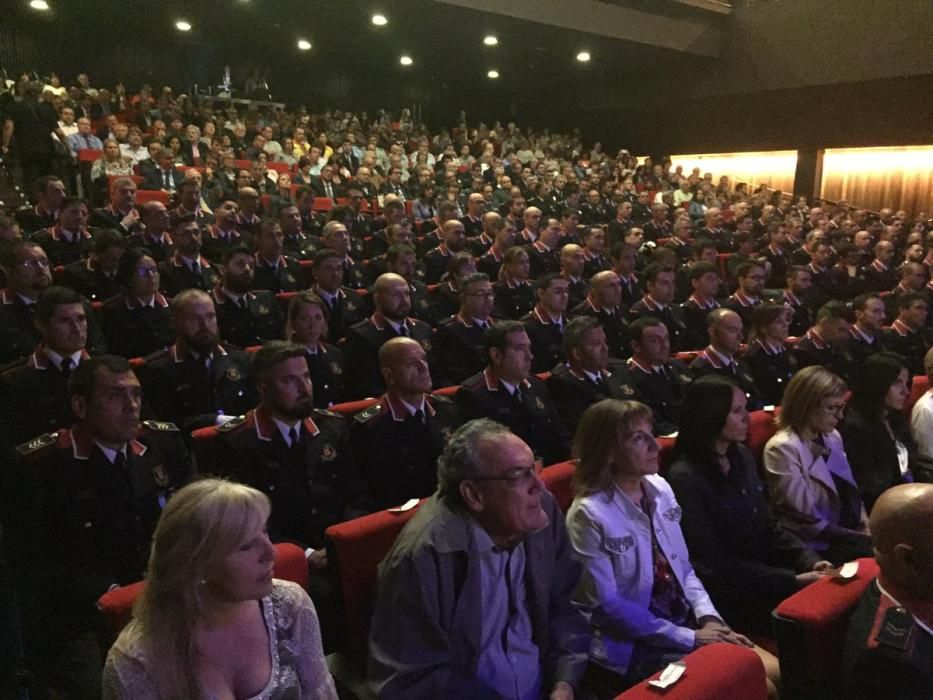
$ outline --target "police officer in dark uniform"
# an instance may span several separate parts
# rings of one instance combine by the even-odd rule
[[[172,239],[175,249],[172,257],[163,261],[158,264],[161,291],[168,297],[173,297],[187,289],[211,290],[220,280],[220,274],[218,268],[201,254],[202,240],[202,233],[193,217],[185,217],[174,221],[172,225]]]
[[[783,302],[791,310],[792,314],[788,331],[791,336],[800,337],[816,322],[816,309],[811,305],[809,291],[811,284],[810,271],[804,266],[791,266],[787,269],[786,278],[786,288],[782,293]]]
[[[35,206],[18,210],[14,216],[21,229],[24,237],[55,225],[58,211],[66,195],[65,186],[60,177],[56,175],[45,175],[40,177],[34,183],[25,183],[33,189]]]
[[[52,227],[33,234],[30,238],[43,247],[52,266],[65,266],[86,257],[93,237],[86,227],[88,218],[87,208],[83,200],[77,197],[68,197],[63,202],[57,223]]]
[[[483,273],[475,273],[460,280],[460,296],[461,304],[458,313],[440,322],[436,330],[435,353],[439,364],[444,367],[447,381],[454,385],[462,383],[466,379],[483,370],[486,365],[484,338],[485,329],[495,321],[491,316],[494,303],[494,292],[488,276]]]
[[[49,261],[43,249],[37,243],[22,239],[15,239],[0,249],[0,264],[7,279],[7,287],[0,291],[0,366],[26,356],[34,350],[41,337],[34,324],[35,304],[40,293],[51,285],[52,278]]]
[[[294,259],[299,261],[312,259],[320,244],[320,239],[302,231],[302,220],[298,207],[293,204],[280,208],[278,219],[283,235],[283,250],[285,254]]]
[[[406,249],[410,248],[415,259],[413,277],[423,283],[426,274],[424,264],[418,261],[415,252],[413,238],[409,224],[405,223],[391,224],[385,229],[384,245],[380,247],[381,252],[370,257],[363,266],[365,278],[368,284],[372,284],[382,273],[396,270],[390,270],[389,251],[396,246],[402,246]]]
[[[558,273],[561,267],[560,250],[561,229],[559,220],[555,218],[548,218],[539,230],[539,238],[526,248],[529,254],[530,276],[536,279],[548,274]]]
[[[363,266],[355,261],[350,254],[350,235],[345,225],[339,221],[329,221],[324,227],[322,234],[322,242],[324,247],[336,251],[341,257],[344,274],[342,284],[352,289],[361,289],[365,287],[365,278]]]
[[[799,369],[814,365],[820,365],[840,376],[844,376],[844,367],[843,358],[839,350],[839,344],[845,342],[848,337],[847,311],[843,301],[833,301],[826,304],[817,312],[816,323],[798,341],[791,351]]]
[[[536,302],[533,284],[528,278],[529,263],[526,249],[519,246],[514,246],[505,252],[498,281],[494,283],[495,301],[495,314],[497,318],[516,320],[531,310]]]
[[[844,370],[841,376],[846,379],[858,372],[867,358],[873,354],[882,350],[882,331],[886,314],[885,303],[878,294],[868,293],[856,297],[852,303],[852,310],[856,321],[849,327],[849,338],[840,344],[840,352]]]
[[[539,373],[550,371],[553,367],[564,360],[563,341],[564,326],[566,322],[564,315],[569,297],[569,282],[557,273],[548,273],[536,281],[536,293],[538,302],[533,310],[521,318],[532,344],[532,372]]]
[[[630,349],[627,338],[627,326],[621,304],[621,292],[622,286],[618,275],[612,269],[597,273],[590,281],[590,290],[584,302],[572,310],[572,316],[592,316],[599,321],[604,331],[609,348],[610,356],[616,359],[624,359],[630,355]]]
[[[675,287],[674,282],[675,275],[673,267],[662,263],[653,263],[644,270],[645,293],[640,301],[636,302],[628,311],[628,319],[630,323],[644,316],[652,316],[658,318],[664,322],[668,329],[671,345],[674,350],[682,350],[691,349],[685,347],[683,343],[686,330],[679,308],[674,308],[671,304],[673,300]]]
[[[780,404],[786,387],[792,376],[798,369],[797,359],[786,346],[784,340],[787,336],[789,311],[783,304],[768,303],[757,306],[752,317],[752,337],[742,357],[751,370],[754,383],[758,390],[765,406],[774,406]]]
[[[897,301],[898,315],[891,326],[883,331],[882,344],[885,349],[903,356],[905,366],[912,376],[925,375],[924,358],[930,344],[924,333],[928,312],[927,296],[921,292],[909,292],[899,296]]]
[[[372,508],[366,488],[355,467],[348,426],[340,415],[313,407],[313,390],[303,347],[275,340],[261,349],[254,355],[253,370],[260,403],[244,415],[219,426],[216,449],[217,464],[224,473],[263,492],[269,497],[272,507],[268,525],[270,538],[275,542],[290,541],[304,546],[311,574],[310,593],[318,609],[325,646],[329,647],[338,631],[339,592],[326,574],[327,561],[324,534],[328,526],[369,513]]]
[[[589,289],[588,277],[584,275],[586,260],[583,249],[578,244],[567,244],[561,249],[560,258],[560,274],[568,283],[569,287],[568,310],[575,308],[584,301]]]
[[[98,598],[112,588],[142,580],[148,557],[151,537],[162,509],[172,493],[188,481],[192,472],[187,450],[175,424],[140,420],[141,389],[126,359],[103,355],[78,364],[69,381],[70,406],[77,419],[72,428],[42,435],[16,448],[23,462],[17,467],[15,517],[10,520],[12,547],[20,576],[20,598],[29,662],[37,678],[51,681],[71,698],[99,698],[102,659],[97,637],[99,626]]]
[[[140,219],[144,226],[144,231],[132,235],[127,238],[127,248],[145,248],[156,263],[160,263],[171,258],[174,253],[174,245],[169,232],[172,226],[172,220],[169,213],[164,204],[157,201],[152,201],[141,204],[138,208]]]
[[[253,403],[249,374],[250,358],[246,353],[235,347],[220,343],[215,308],[210,296],[199,290],[186,290],[172,301],[173,321],[177,339],[171,347],[145,358],[145,364],[140,371],[151,415],[177,423],[186,431],[214,424],[221,416],[240,415],[246,412]]]
[[[401,336],[413,338],[421,344],[427,354],[434,380],[441,382],[434,359],[433,342],[433,331],[427,324],[409,316],[411,309],[410,289],[407,281],[402,276],[387,272],[377,280],[374,286],[373,299],[375,310],[371,317],[352,326],[339,346],[343,349],[348,369],[352,368],[348,376],[349,395],[353,399],[378,396],[384,392],[384,385],[378,362],[378,350],[390,338]]]
[[[424,350],[416,341],[408,338],[392,338],[380,348],[379,359],[387,390],[378,403],[354,416],[352,429],[356,460],[373,496],[376,508],[387,508],[397,506],[412,498],[428,497],[436,488],[437,459],[450,435],[460,424],[458,412],[450,398],[430,394],[432,381]]]
[[[117,230],[125,236],[138,235],[143,230],[140,212],[136,207],[137,185],[130,177],[116,177],[109,187],[109,203],[105,206],[94,210],[90,217],[90,225],[97,228]]]
[[[328,329],[327,340],[332,343],[337,343],[346,333],[347,329],[365,318],[365,308],[363,298],[352,289],[341,285],[344,276],[343,257],[336,251],[324,247],[315,253],[313,261],[313,270],[315,282],[311,290],[328,304]]]
[[[414,318],[434,326],[438,318],[444,318],[432,302],[431,295],[426,285],[421,281],[423,271],[417,261],[414,248],[407,244],[393,244],[387,251],[384,258],[385,268],[380,274],[387,272],[395,273],[405,278],[409,285],[412,309],[411,314]],[[372,300],[372,292],[370,288],[368,296],[364,297],[364,302]]]
[[[686,365],[679,360],[670,357],[670,344],[666,326],[658,319],[648,316],[633,322],[629,327],[629,334],[633,355],[625,370],[613,374],[613,380],[619,383],[624,398],[639,401],[649,406],[654,414],[654,431],[656,435],[670,435],[678,430],[684,397],[692,376]]]
[[[289,302],[287,313],[286,339],[305,348],[305,355],[314,389],[313,400],[316,408],[326,408],[346,400],[345,375],[346,368],[342,351],[335,346],[325,341],[328,315],[327,304],[318,295],[311,291],[303,291],[294,296]]]
[[[733,310],[721,308],[710,312],[707,319],[710,343],[689,366],[695,378],[711,374],[719,374],[736,382],[748,398],[747,407],[749,411],[760,410],[766,405],[761,399],[759,391],[755,384],[751,370],[746,362],[736,356],[742,343],[743,331],[741,318]]]
[[[530,373],[532,359],[531,342],[522,324],[514,321],[502,321],[486,329],[484,341],[489,362],[484,371],[466,380],[455,395],[455,402],[460,410],[461,418],[466,421],[476,418],[488,418],[502,423],[525,441],[545,466],[568,459],[570,438],[549,395],[545,384]]]
[[[437,284],[448,271],[450,260],[452,256],[464,250],[466,246],[465,230],[463,225],[458,219],[454,218],[444,222],[442,229],[442,241],[438,246],[426,252],[423,259],[426,273],[425,284]]]
[[[597,319],[591,316],[579,316],[567,324],[564,334],[564,349],[567,361],[554,366],[546,382],[547,388],[568,433],[574,434],[580,418],[587,407],[605,398],[626,399],[632,398],[622,391],[622,385],[613,380],[614,373],[623,367],[621,361],[610,361],[609,352],[604,330]]]
[[[63,287],[51,287],[41,294],[36,304],[35,324],[41,333],[41,341],[30,355],[5,369],[0,376],[0,461],[9,463],[14,446],[44,432],[52,432],[71,423],[73,419],[68,404],[68,380],[74,368],[89,357],[86,348],[88,333],[88,312],[82,298],[73,290]]]
[[[113,297],[122,290],[116,278],[117,268],[121,257],[127,246],[124,237],[115,230],[103,230],[96,234],[91,244],[89,257],[85,260],[78,260],[65,267],[58,281],[63,286],[71,288],[90,301],[104,301]]]
[[[850,619],[844,651],[841,678],[846,679],[844,697],[856,700],[873,700],[886,697],[908,700],[920,700],[933,697],[933,623],[929,612],[933,597],[927,572],[932,564],[927,541],[929,533],[929,515],[933,506],[933,485],[916,483],[895,486],[881,495],[871,511],[870,530],[881,574],[865,589],[857,608]]]
[[[684,348],[697,349],[704,347],[708,340],[706,321],[707,316],[710,311],[721,306],[715,297],[721,283],[719,272],[716,266],[709,262],[699,261],[689,267],[688,277],[691,288],[691,294],[681,306],[681,313],[686,328],[683,340]]]
[[[251,236],[238,228],[238,213],[239,209],[237,203],[231,200],[225,200],[215,208],[215,223],[207,228],[203,236],[201,252],[212,264],[219,265],[227,251],[235,247],[243,246],[250,247],[252,241]],[[196,223],[194,216],[189,218]],[[186,220],[190,217],[180,217]]]
[[[132,249],[124,253],[117,270],[117,280],[123,291],[103,304],[100,314],[102,327],[110,353],[129,358],[144,357],[167,347],[173,342],[174,334],[168,299],[158,291],[160,283],[158,267],[154,259],[144,249]]]
[[[766,278],[766,271],[763,264],[755,260],[749,260],[739,265],[736,271],[738,286],[735,292],[724,302],[723,307],[730,309],[739,315],[742,320],[746,333],[751,332],[753,313],[762,302],[761,295]]]
[[[283,234],[279,222],[275,220],[263,221],[256,237],[255,272],[253,287],[257,290],[267,290],[274,294],[282,292],[294,292],[305,288],[303,270],[297,261],[283,254]]]
[[[234,345],[244,348],[262,344],[270,340],[283,338],[283,319],[281,310],[272,292],[265,290],[252,290],[255,271],[255,259],[245,246],[228,250],[224,258],[220,284],[214,287],[211,293],[217,313],[221,338]]]

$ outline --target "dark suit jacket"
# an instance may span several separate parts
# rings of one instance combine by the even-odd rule
[[[138,187],[144,190],[164,190],[163,171],[157,167],[155,170],[149,171],[145,174],[143,182]],[[170,176],[174,182],[174,186],[177,191],[184,179],[183,174],[177,169],[173,167],[170,172]]]

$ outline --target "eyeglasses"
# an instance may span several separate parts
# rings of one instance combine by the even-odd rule
[[[844,403],[837,404],[821,405],[821,409],[828,414],[832,414],[838,417],[844,416],[846,409],[846,404]]]
[[[517,487],[529,484],[533,478],[540,474],[543,466],[541,461],[537,460],[533,466],[529,467],[512,467],[506,475],[498,476],[484,476],[470,477],[469,480],[478,482],[491,481],[501,481],[510,482],[511,485]]]
[[[17,263],[16,266],[23,269],[36,269],[40,268],[45,269],[49,268],[50,264],[48,258],[39,258],[35,259],[31,259],[23,260]]]

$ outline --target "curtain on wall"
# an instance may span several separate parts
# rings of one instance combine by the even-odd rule
[[[699,168],[701,173],[712,172],[713,182],[718,184],[719,178],[724,175],[729,177],[733,186],[739,183],[747,183],[750,193],[762,184],[773,190],[793,192],[794,179],[797,160],[797,151],[775,151],[771,152],[756,152],[678,155],[671,156],[673,166],[683,165],[684,174],[689,174],[694,167]]]
[[[827,149],[824,154],[822,174],[822,196],[830,201],[846,200],[850,205],[875,211],[885,207],[906,210],[911,216],[921,211],[929,213],[933,207],[933,146],[906,146],[898,147],[851,149]]]

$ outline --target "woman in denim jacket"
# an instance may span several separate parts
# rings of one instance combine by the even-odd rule
[[[574,477],[576,497],[567,515],[567,525],[575,557],[585,566],[576,599],[590,610],[594,636],[591,654],[590,686],[597,693],[617,694],[621,688],[636,683],[702,645],[723,642],[754,648],[763,659],[768,676],[769,696],[776,697],[777,662],[772,655],[755,647],[748,639],[730,629],[721,618],[692,567],[680,526],[681,510],[667,481],[657,475],[659,446],[652,434],[651,409],[637,402],[608,399],[591,406],[581,418],[574,440],[574,455],[579,460]]]

